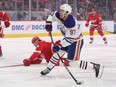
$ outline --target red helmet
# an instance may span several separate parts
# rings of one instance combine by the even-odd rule
[[[31,44],[37,45],[39,41],[43,41],[38,37],[36,35],[35,37],[33,37],[31,42],[33,43]]]

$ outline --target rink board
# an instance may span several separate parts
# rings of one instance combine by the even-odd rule
[[[4,28],[4,32],[5,36],[4,36],[5,38],[14,37],[25,37],[40,36],[48,36],[48,32],[46,32],[45,27],[45,21],[11,21],[11,24],[9,28]],[[114,21],[104,21],[103,24],[103,28],[105,31],[109,31],[114,32]],[[61,36],[60,29],[61,28],[60,25],[57,24],[57,22],[53,22],[53,30],[52,32],[54,36]],[[79,21],[78,24],[79,27],[81,28],[84,35],[88,35],[89,33],[89,29],[90,25],[89,27],[85,27],[85,21]],[[105,34],[109,34],[109,32],[105,32]],[[2,25],[4,26],[4,24],[2,21]],[[96,34],[97,34],[96,30],[95,33]]]

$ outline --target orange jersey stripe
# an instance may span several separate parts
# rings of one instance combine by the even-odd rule
[[[76,48],[76,55],[74,59],[76,60],[80,60],[79,59],[80,47],[81,41],[79,39],[78,44]]]

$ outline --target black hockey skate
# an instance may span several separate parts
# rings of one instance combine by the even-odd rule
[[[47,68],[42,71],[41,70],[41,75],[43,75],[43,76],[48,74],[51,70],[51,68],[50,70],[47,66]]]
[[[93,64],[93,67],[95,71],[95,76],[100,79],[102,76],[104,69],[105,66],[103,65],[98,64],[90,62]]]
[[[92,44],[93,42],[93,40],[92,40],[88,43]]]
[[[107,44],[107,41],[104,41],[104,44]]]
[[[100,69],[100,64],[97,64],[93,63],[93,67],[95,71],[95,76],[98,77]]]

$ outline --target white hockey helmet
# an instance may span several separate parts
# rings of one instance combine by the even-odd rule
[[[68,4],[62,4],[60,7],[60,9],[65,11],[67,14],[71,14],[72,10],[72,7]]]

